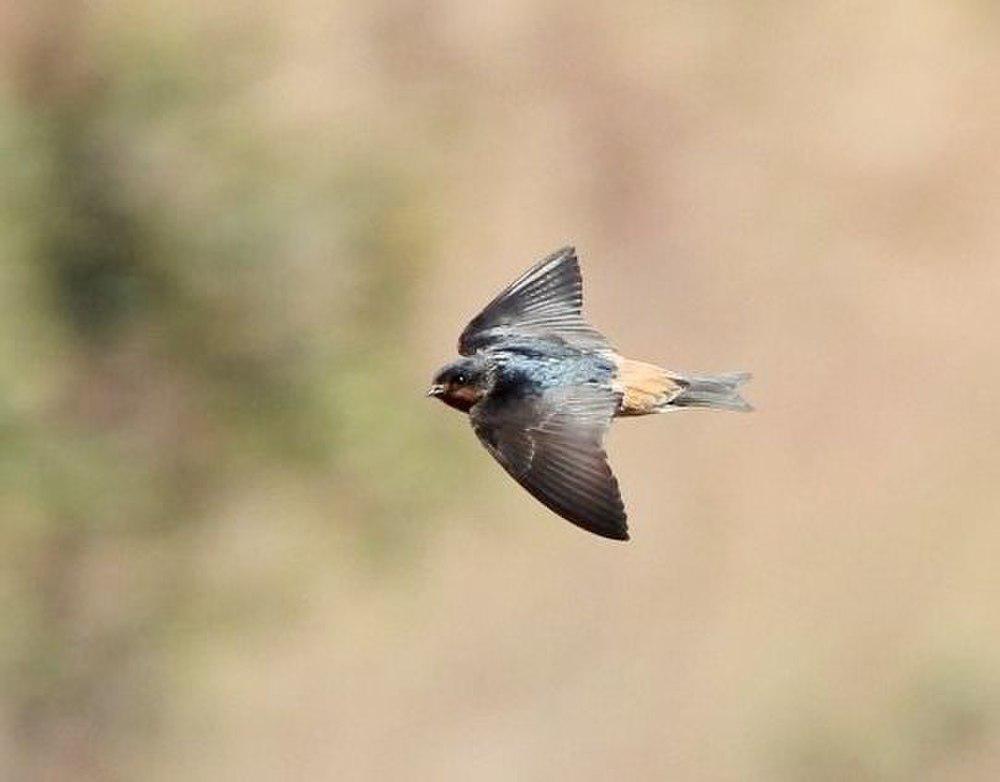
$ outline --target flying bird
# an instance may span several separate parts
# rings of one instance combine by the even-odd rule
[[[582,276],[574,248],[566,246],[540,261],[494,298],[464,329],[457,344],[461,358],[438,371],[427,394],[469,415],[473,429],[485,448],[518,483],[552,511],[589,532],[615,540],[629,540],[626,511],[602,443],[614,417],[639,416],[690,407],[751,410],[738,388],[751,374],[740,372],[709,376],[684,375],[622,356],[582,316]]]

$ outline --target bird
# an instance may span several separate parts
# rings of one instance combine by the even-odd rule
[[[628,515],[602,442],[614,417],[635,417],[686,408],[711,408],[746,411],[753,409],[740,395],[740,386],[751,378],[750,372],[736,372],[714,375],[683,374],[622,356],[583,316],[583,280],[575,248],[567,246],[543,258],[498,294],[466,327],[457,341],[460,358],[438,370],[426,394],[468,415],[473,430],[484,447],[523,488],[555,513],[579,527],[604,538],[629,541]]]

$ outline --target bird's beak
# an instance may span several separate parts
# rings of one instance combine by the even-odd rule
[[[441,384],[433,384],[426,393],[426,396],[431,397],[437,397],[442,396],[445,392],[445,386]]]

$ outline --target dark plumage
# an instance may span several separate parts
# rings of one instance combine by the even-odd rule
[[[743,372],[713,377],[686,376],[622,357],[582,316],[582,278],[574,249],[569,246],[545,258],[500,293],[462,332],[458,348],[462,358],[438,371],[428,394],[467,414],[480,441],[509,474],[542,503],[567,520],[597,535],[620,540],[628,540],[627,516],[603,447],[603,438],[614,416],[643,415],[680,407],[695,406],[748,410],[750,406],[739,396],[738,386],[750,377]]]

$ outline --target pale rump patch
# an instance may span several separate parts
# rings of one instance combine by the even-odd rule
[[[617,371],[613,384],[614,390],[622,395],[618,416],[636,416],[660,412],[684,387],[665,370],[655,365],[615,356]]]

